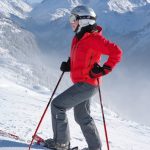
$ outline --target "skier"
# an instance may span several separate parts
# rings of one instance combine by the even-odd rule
[[[88,145],[88,150],[101,150],[101,141],[96,127],[93,119],[90,115],[90,102],[91,98],[98,90],[98,85],[97,78],[101,79],[101,77],[111,72],[112,70],[121,59],[122,53],[121,49],[115,44],[109,41],[101,35],[102,28],[96,24],[96,15],[93,9],[83,5],[79,5],[72,9],[70,17],[70,23],[72,28],[75,33],[72,43],[70,57],[67,62],[62,62],[60,69],[64,72],[69,72],[72,80],[74,84],[69,88],[54,99],[51,104],[52,124],[54,135],[53,139],[47,139],[45,142],[45,147],[51,148],[57,150],[70,150],[70,137],[68,121],[66,114],[66,111],[74,107],[74,114],[75,120],[80,126]],[[108,57],[107,61],[101,67],[99,64],[101,55],[107,55]]]

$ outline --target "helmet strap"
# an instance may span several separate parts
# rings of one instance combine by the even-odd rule
[[[80,26],[79,23],[74,32],[77,33],[78,30]]]

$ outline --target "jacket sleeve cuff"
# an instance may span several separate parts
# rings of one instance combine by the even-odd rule
[[[105,75],[109,73],[112,71],[112,67],[109,66],[104,64],[103,67],[104,71],[104,75]]]
[[[89,75],[91,78],[98,78],[104,75],[104,72],[96,73],[95,73],[91,71],[90,70]]]

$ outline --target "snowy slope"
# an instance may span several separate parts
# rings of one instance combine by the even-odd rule
[[[0,15],[2,15],[2,14],[7,17],[10,17],[12,15],[18,16],[20,18],[25,18],[27,17],[27,13],[31,11],[32,9],[29,5],[22,0],[0,0]]]
[[[15,22],[15,20],[10,17],[6,15],[7,13],[19,17],[21,17],[23,20],[20,19],[20,23],[24,21],[25,17],[26,16],[27,16],[26,12],[29,12],[30,5],[29,7],[24,1],[11,1],[7,0],[9,1],[4,0],[6,1],[0,1],[0,5],[4,6],[2,7],[1,7],[4,15],[0,16],[0,55],[1,59],[0,62],[0,67],[1,67],[3,71],[1,71],[0,75],[3,76],[7,77],[13,81],[17,82],[19,84],[26,86],[39,86],[37,85],[42,84],[48,86],[49,86],[49,74],[45,67],[45,66],[41,59],[40,55],[41,55],[36,38],[32,33],[23,28],[20,24]],[[20,7],[20,15],[17,10],[18,7]],[[12,10],[13,7],[15,11],[10,11]],[[43,80],[40,80],[41,77],[43,77]],[[9,72],[11,72],[11,77],[9,73]],[[7,9],[5,9],[6,7],[7,5]]]
[[[17,140],[12,140],[8,138],[2,137],[2,140],[0,136],[0,149],[3,150],[27,150],[28,148],[28,144],[22,141],[17,141],[19,140],[15,141]],[[49,149],[44,149],[44,148],[38,145],[34,145],[33,147],[32,145],[32,150],[38,150],[36,149],[41,150],[47,150]]]
[[[2,137],[0,135],[0,150],[23,150],[27,149],[27,145],[22,143],[26,141],[31,140],[31,136],[32,136],[39,120],[46,106],[52,91],[49,92],[49,90],[41,88],[38,92],[20,86],[1,77],[0,78],[0,104],[1,102],[0,109],[1,111],[0,116],[1,120],[0,121],[0,130],[6,131],[20,136],[24,141],[13,141],[11,139]],[[111,149],[116,150],[142,150],[140,149],[146,150],[150,149],[150,128],[136,123],[131,121],[121,119],[121,117],[109,110],[105,108],[105,114],[108,131],[110,145]],[[80,148],[86,147],[86,144],[80,129],[78,125],[75,123],[72,110],[68,112],[69,121],[71,132],[71,138],[72,136],[71,142],[72,146],[79,145]],[[103,146],[103,150],[107,149],[106,148],[104,133],[103,128],[102,118],[100,109],[100,105],[97,103],[93,103],[91,111],[94,118],[100,134],[102,140]],[[45,138],[52,137],[52,132],[50,115],[50,111],[49,109],[38,132],[38,134]],[[93,99],[93,101],[96,101],[97,97],[96,95]],[[12,148],[7,148],[10,146]]]
[[[3,71],[1,71],[0,75],[3,76],[3,75],[6,77],[11,75],[9,73],[10,71],[13,76],[7,78],[11,79],[19,84],[25,85],[26,86],[38,84],[42,83],[46,85],[47,81],[40,81],[39,79],[42,75],[44,79],[47,75],[44,66],[44,65],[39,57],[40,56],[40,52],[38,48],[36,43],[35,38],[32,34],[24,30],[10,20],[4,18],[0,18],[0,33],[1,31],[0,38],[0,66]],[[45,73],[45,75],[42,74],[42,69]]]

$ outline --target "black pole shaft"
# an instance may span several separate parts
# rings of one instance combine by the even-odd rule
[[[103,107],[102,99],[100,86],[99,81],[99,79],[97,79],[98,84],[98,88],[100,101],[101,108],[103,121],[105,134],[106,142],[107,146],[107,150],[110,150],[109,146],[109,142],[108,137],[106,125],[104,112]]]
[[[32,145],[37,132],[41,124],[43,119],[50,104],[54,95],[61,80],[64,74],[64,72],[63,72],[60,77],[56,86],[53,92],[47,105],[45,109],[39,122],[37,126],[33,136],[32,135],[32,139],[31,142],[29,146],[29,150],[30,150]]]

